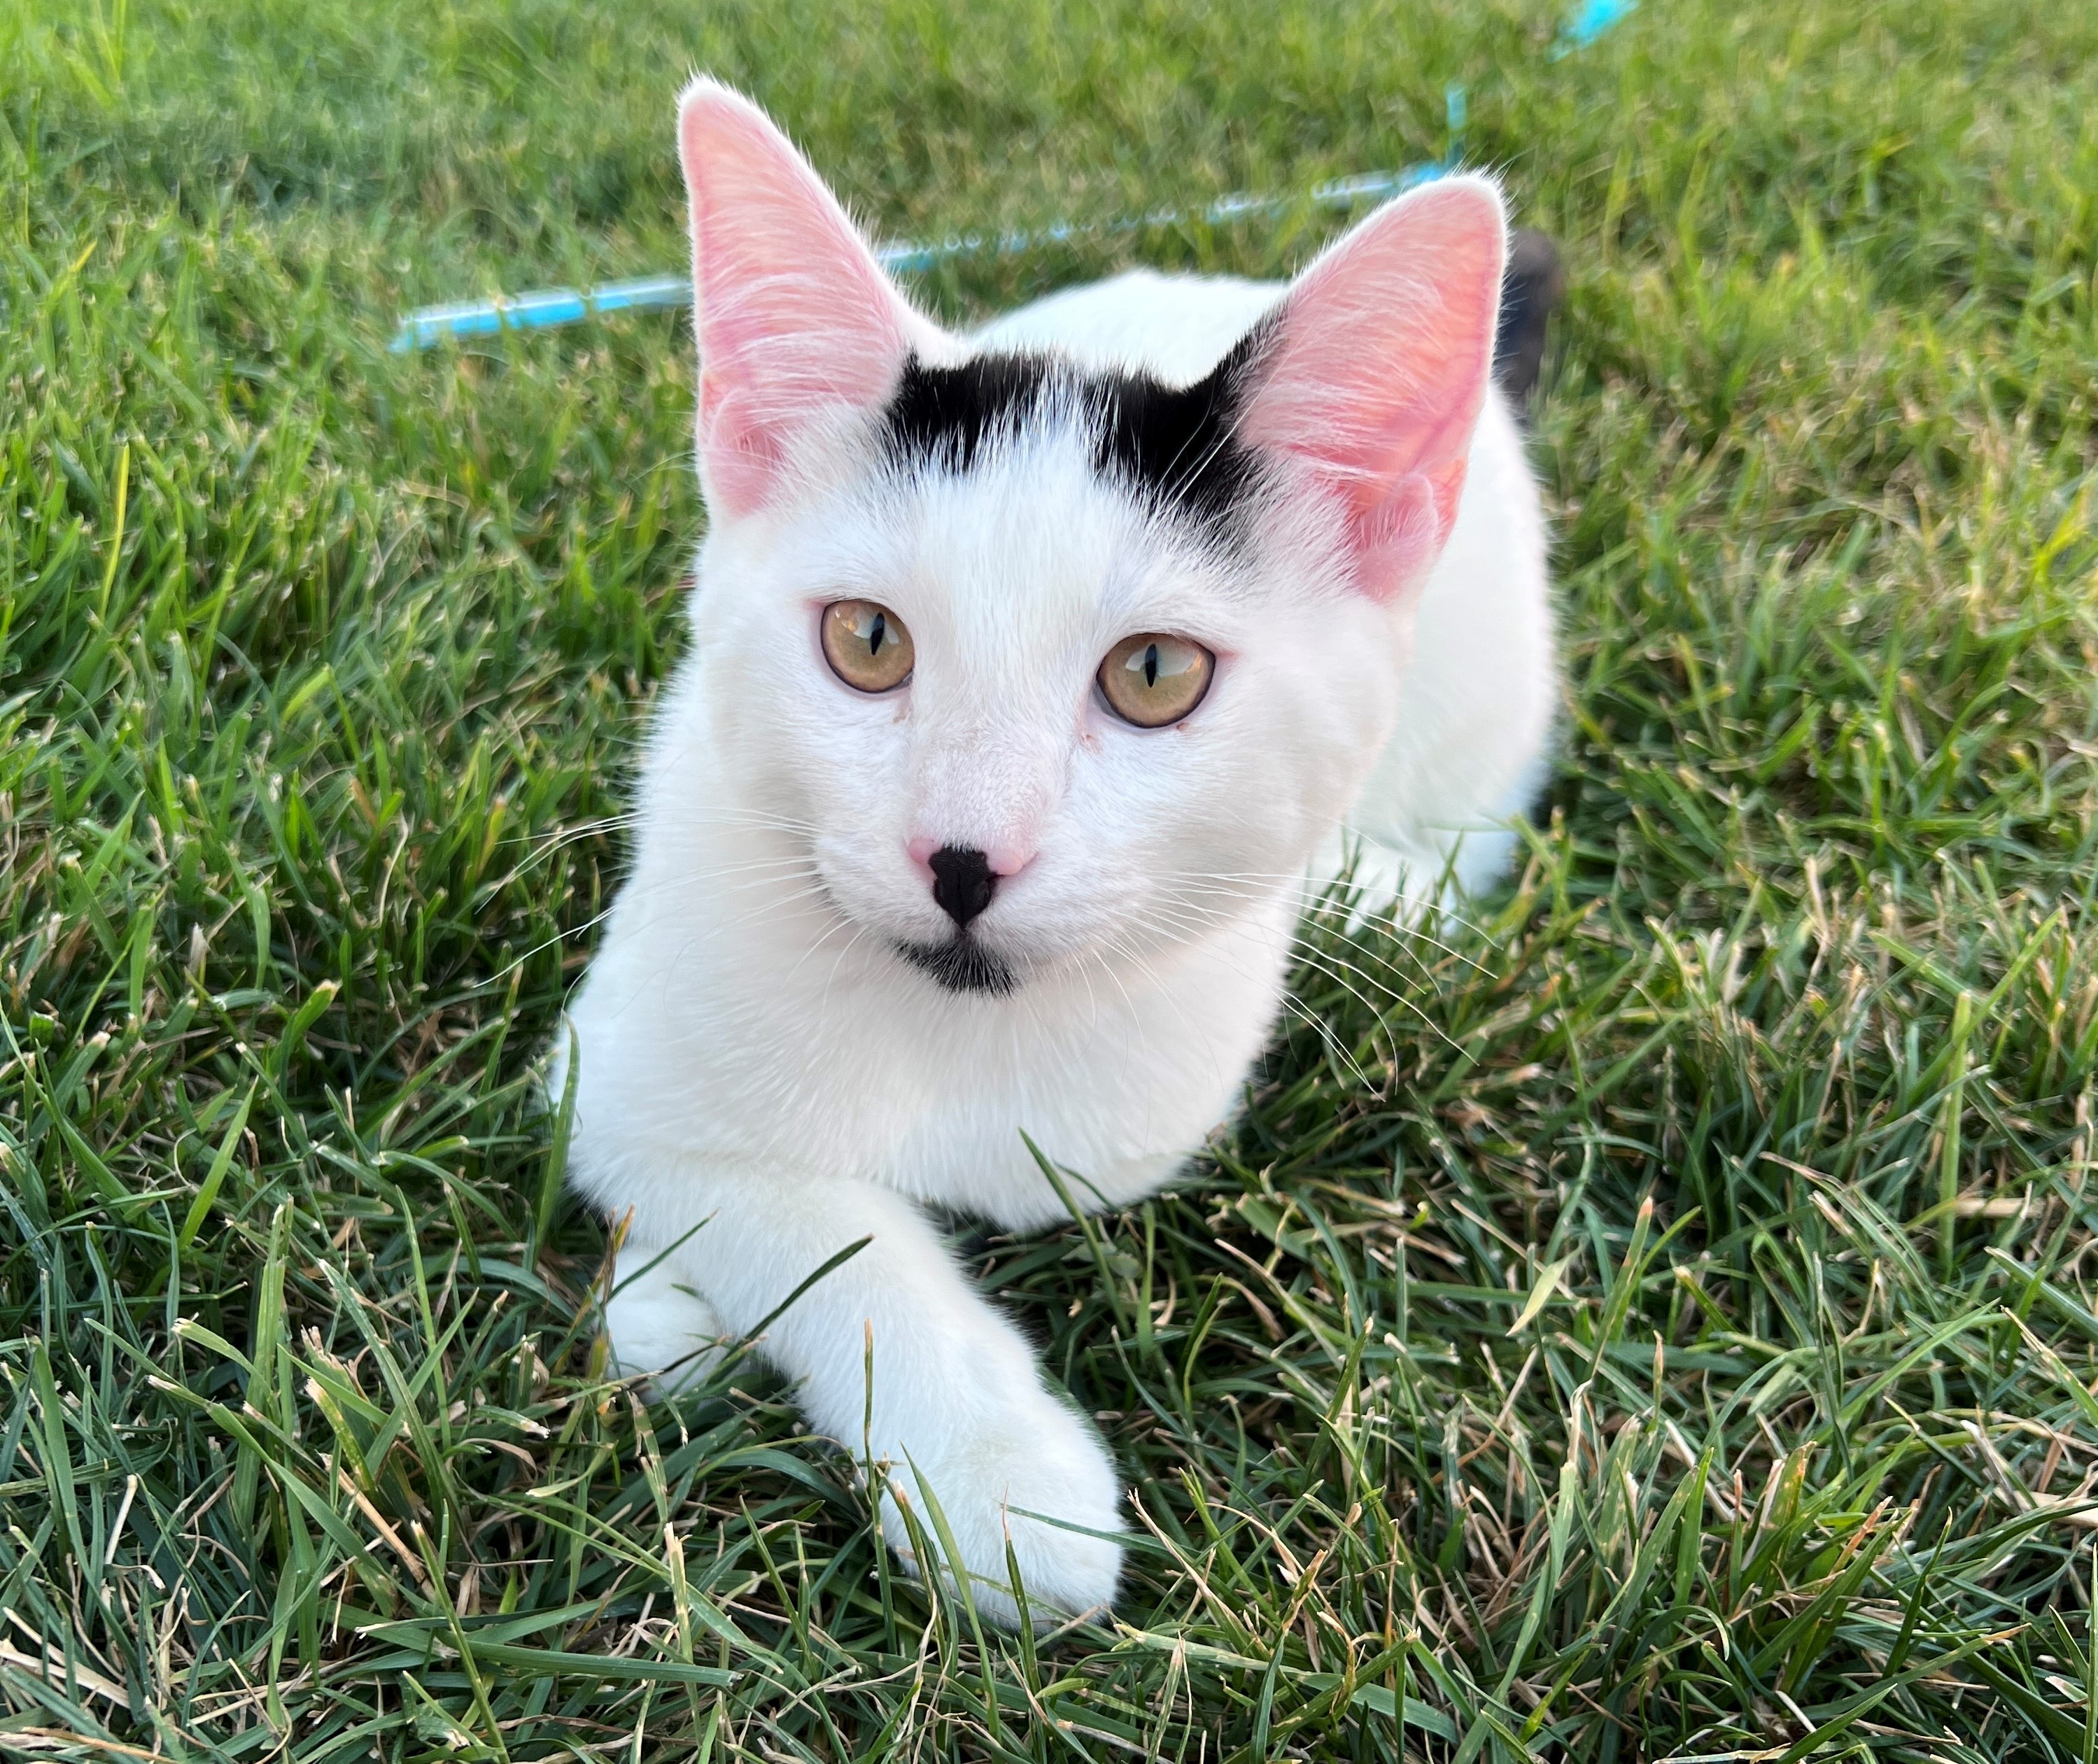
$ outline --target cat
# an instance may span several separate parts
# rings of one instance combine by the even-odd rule
[[[678,119],[696,283],[698,467],[710,520],[689,603],[690,649],[660,700],[638,781],[631,867],[576,998],[549,1082],[572,1097],[572,1179],[624,1231],[604,1318],[617,1367],[674,1389],[722,1341],[754,1331],[814,1428],[884,1475],[884,1536],[915,1570],[898,1504],[936,1496],[977,1609],[1006,1625],[1109,1604],[1121,1569],[1120,1487],[1103,1441],[1044,1380],[1021,1330],[969,1286],[924,1209],[1024,1231],[1067,1216],[1027,1140],[1108,1209],[1154,1194],[1228,1118],[1276,1020],[1304,902],[1349,861],[1365,896],[1417,913],[1494,881],[1545,772],[1557,691],[1543,519],[1518,426],[1490,377],[1507,238],[1501,195],[1487,178],[1452,175],[1380,207],[1285,286],[1135,273],[1050,297],[960,337],[912,308],[815,172],[757,106],[704,77],[684,93]]]

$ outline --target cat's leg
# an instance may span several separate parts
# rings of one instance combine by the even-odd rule
[[[731,1335],[763,1328],[757,1351],[799,1386],[799,1402],[815,1430],[892,1469],[884,1505],[888,1540],[907,1557],[911,1545],[895,1498],[910,1501],[932,1536],[927,1495],[937,1499],[980,1611],[1008,1626],[1018,1621],[1006,1566],[1008,1535],[1029,1600],[1056,1612],[1079,1613],[1112,1599],[1122,1551],[1107,1534],[1120,1532],[1119,1489],[1111,1459],[1090,1427],[1049,1391],[1020,1332],[967,1284],[926,1219],[900,1196],[865,1183],[696,1164],[650,1186],[657,1196],[674,1194],[678,1218],[646,1217],[621,1256],[647,1260],[646,1241],[666,1242],[704,1220],[665,1261],[674,1277],[639,1283],[631,1302],[609,1318],[615,1355],[624,1369],[658,1351],[688,1352],[707,1308]],[[765,1320],[827,1261],[864,1239],[864,1246],[820,1278],[776,1317]]]
[[[674,1391],[700,1380],[722,1358],[726,1332],[714,1309],[696,1292],[674,1253],[639,1248],[630,1241],[621,1246],[615,1262],[612,1289],[605,1305],[605,1327],[611,1341],[612,1368],[622,1377],[647,1375],[661,1390]]]

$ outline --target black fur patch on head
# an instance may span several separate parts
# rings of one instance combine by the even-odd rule
[[[1086,372],[1047,354],[989,353],[951,367],[930,366],[913,357],[882,418],[883,434],[889,454],[900,463],[967,472],[987,440],[1021,428],[1051,395],[1068,398],[1092,416],[1096,468],[1126,485],[1160,511],[1178,512],[1209,529],[1226,524],[1259,482],[1260,461],[1236,437],[1234,423],[1239,388],[1255,341],[1249,337],[1202,380],[1186,388],[1171,388],[1143,371]]]
[[[1236,429],[1239,393],[1255,342],[1245,339],[1208,375],[1188,388],[1169,388],[1146,374],[1099,376],[1088,384],[1089,396],[1096,400],[1103,419],[1097,461],[1160,503],[1178,509],[1206,525],[1222,524],[1246,501],[1260,480],[1259,457],[1239,439]]]
[[[913,354],[882,418],[889,452],[901,463],[937,467],[958,472],[969,471],[987,437],[1018,430],[1039,406],[1059,369],[1047,357],[1017,353],[981,354],[954,367],[929,367]]]
[[[1017,980],[1010,968],[971,940],[959,937],[942,944],[929,945],[899,942],[896,946],[899,954],[946,990],[1004,997],[1016,990]]]

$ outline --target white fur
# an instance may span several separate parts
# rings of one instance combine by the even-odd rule
[[[1229,559],[1172,535],[1094,472],[1078,415],[1038,423],[964,476],[898,480],[850,422],[832,423],[797,453],[792,492],[709,532],[691,604],[692,645],[658,709],[639,786],[633,867],[569,1016],[580,1052],[572,1167],[585,1195],[630,1227],[607,1320],[621,1368],[655,1373],[757,1327],[827,1259],[867,1240],[766,1327],[760,1350],[792,1380],[816,1430],[893,1467],[888,1537],[904,1543],[895,1498],[937,1497],[980,1608],[1007,1623],[1020,1614],[1005,1569],[1008,1535],[1030,1599],[1069,1612],[1108,1601],[1120,1572],[1114,1466],[1091,1425],[1046,1386],[1021,1332],[961,1277],[922,1205],[1031,1229],[1064,1213],[1021,1134],[1113,1207],[1153,1193],[1230,1114],[1275,1017],[1307,873],[1336,863],[1344,823],[1366,840],[1364,868],[1387,894],[1424,895],[1451,862],[1460,886],[1488,883],[1506,864],[1512,815],[1538,783],[1556,695],[1542,517],[1515,423],[1494,393],[1477,426],[1455,530],[1415,603],[1353,592],[1318,513],[1280,514],[1251,556]],[[999,320],[979,344],[1053,345],[1091,362],[1148,363],[1169,380],[1196,379],[1276,300],[1279,287],[1136,274],[1056,296]],[[1011,996],[948,993],[893,953],[893,939],[937,940],[947,927],[904,846],[919,836],[1038,853],[999,889],[979,928],[1021,977]],[[1183,726],[1143,732],[1116,722],[1090,690],[1099,656],[1126,634],[1159,629],[1195,634],[1222,658],[1209,701]],[[918,671],[901,694],[862,697],[830,675],[816,647],[814,609],[854,595],[882,601],[909,625]]]
[[[1450,538],[1420,596],[1393,731],[1345,820],[1358,841],[1328,839],[1315,867],[1319,882],[1332,878],[1351,847],[1354,882],[1369,902],[1398,900],[1419,910],[1432,901],[1446,867],[1462,893],[1477,893],[1504,873],[1517,840],[1509,823],[1529,810],[1543,785],[1559,692],[1544,517],[1518,425],[1497,388],[1490,387],[1472,443],[1464,494]],[[1204,375],[1280,298],[1287,285],[1137,271],[1046,297],[993,322],[977,338],[988,347],[1058,347],[1092,366],[1147,366],[1170,383],[1191,383]]]

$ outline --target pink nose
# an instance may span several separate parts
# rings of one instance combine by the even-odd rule
[[[1018,875],[1036,856],[1036,848],[1013,840],[993,844],[985,853],[991,874],[1002,880]],[[955,842],[922,834],[908,840],[906,850],[914,867],[928,883],[933,878],[930,861],[934,853]]]

